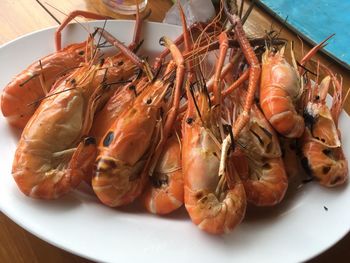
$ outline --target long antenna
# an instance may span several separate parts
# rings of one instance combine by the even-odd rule
[[[61,23],[48,9],[38,0],[35,1],[50,15],[60,26],[61,24]]]

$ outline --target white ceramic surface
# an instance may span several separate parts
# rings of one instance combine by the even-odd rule
[[[192,224],[183,209],[167,217],[158,217],[146,213],[136,205],[118,210],[104,207],[83,186],[59,200],[51,201],[34,200],[26,197],[18,190],[11,175],[11,166],[19,133],[7,126],[5,119],[1,115],[0,120],[0,210],[21,226],[41,238],[59,247],[74,253],[97,261],[112,262],[195,262],[263,262],[294,262],[306,260],[322,252],[337,242],[349,231],[350,221],[350,188],[347,186],[335,189],[325,189],[313,183],[308,184],[297,192],[289,195],[281,205],[267,209],[249,209],[245,220],[233,233],[223,236],[211,236],[200,231]],[[53,51],[53,28],[27,35],[0,47],[0,86],[3,87],[16,74],[37,59]],[[146,23],[144,27],[144,40],[143,49],[153,54],[161,50],[157,40],[163,35],[167,35],[174,39],[181,31],[179,27],[154,23]],[[126,43],[130,41],[134,23],[126,21],[115,21],[107,23],[107,30]],[[80,26],[72,25],[64,34],[65,44],[85,39],[86,33]],[[346,155],[350,157],[350,135],[346,132],[350,127],[349,117],[343,113],[340,124],[343,131],[343,141]],[[89,23],[90,27],[103,24],[97,23]]]

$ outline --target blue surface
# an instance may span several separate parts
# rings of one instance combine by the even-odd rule
[[[327,37],[334,33],[337,34],[327,43],[329,43],[325,49],[332,56],[347,67],[350,68],[350,0],[336,1],[332,0],[271,0],[259,0],[263,5],[284,21],[288,16],[287,23],[300,34],[315,43],[319,43]]]

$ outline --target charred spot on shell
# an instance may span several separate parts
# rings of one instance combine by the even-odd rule
[[[115,161],[111,159],[103,159],[103,161],[108,167],[109,165],[109,168],[113,169],[117,168],[117,165]]]
[[[110,145],[114,138],[114,132],[112,131],[110,131],[105,137],[103,141],[103,145],[104,147],[108,147]]]
[[[97,167],[96,172],[100,172],[105,173],[103,172],[108,172],[112,169],[113,169],[117,168],[117,165],[115,161],[114,160],[101,158],[96,162],[98,163]]]
[[[316,121],[314,116],[309,113],[308,111],[304,111],[304,118],[305,124],[308,128],[312,129],[313,126],[315,122]]]
[[[167,186],[169,182],[169,179],[167,175],[163,175],[160,177],[156,178],[156,176],[151,176],[150,178],[152,186],[154,186],[156,188],[161,188],[163,186]]]
[[[186,119],[186,123],[190,125],[192,124],[194,120],[192,120],[194,119],[190,117]]]
[[[331,167],[329,166],[323,166],[322,170],[323,174],[326,174],[330,171]]]
[[[204,195],[202,191],[199,191],[195,194],[195,198],[199,200],[202,199],[203,195]]]
[[[332,152],[331,149],[327,148],[323,150],[322,149],[323,154],[327,155],[325,156],[330,156],[331,152]]]
[[[159,44],[162,46],[166,45],[165,44],[164,36],[159,39]]]
[[[271,165],[268,163],[263,163],[265,164],[261,167],[266,170],[267,170],[271,169]]]
[[[86,146],[91,145],[95,145],[96,143],[96,139],[93,137],[86,137],[84,140],[84,145]]]

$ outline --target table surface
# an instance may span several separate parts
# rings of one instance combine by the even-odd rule
[[[0,212],[0,262],[91,262],[87,260],[71,254],[53,246],[39,239],[17,225]],[[0,45],[5,43],[27,33],[47,27],[56,25],[56,22],[33,0],[0,0]],[[131,16],[124,16],[118,15],[108,10],[103,4],[101,0],[64,0],[60,1],[50,0],[45,1],[65,13],[78,9],[83,10],[87,10],[118,18],[133,19]],[[272,24],[277,31],[284,26],[257,6],[253,11],[244,27],[248,34],[259,35],[263,35],[265,31],[270,29]],[[334,246],[311,261],[313,262],[345,262],[345,258],[350,258],[350,251],[348,248],[350,244],[350,233]],[[171,0],[165,0],[159,1],[153,0],[149,0],[148,8],[152,8],[152,13],[149,20],[154,21],[162,21],[165,14],[172,4]],[[325,64],[331,67],[336,73],[341,74],[344,78],[344,87],[349,87],[350,81],[350,72],[323,55],[318,55],[318,58]],[[296,45],[296,56],[300,58],[302,55],[299,51],[301,46],[300,42],[296,35],[287,29],[283,28],[281,36],[294,41]],[[54,11],[55,14],[60,21],[64,20],[64,15]],[[350,109],[350,102],[348,100],[344,107],[348,113]],[[308,50],[307,44],[304,50]]]

